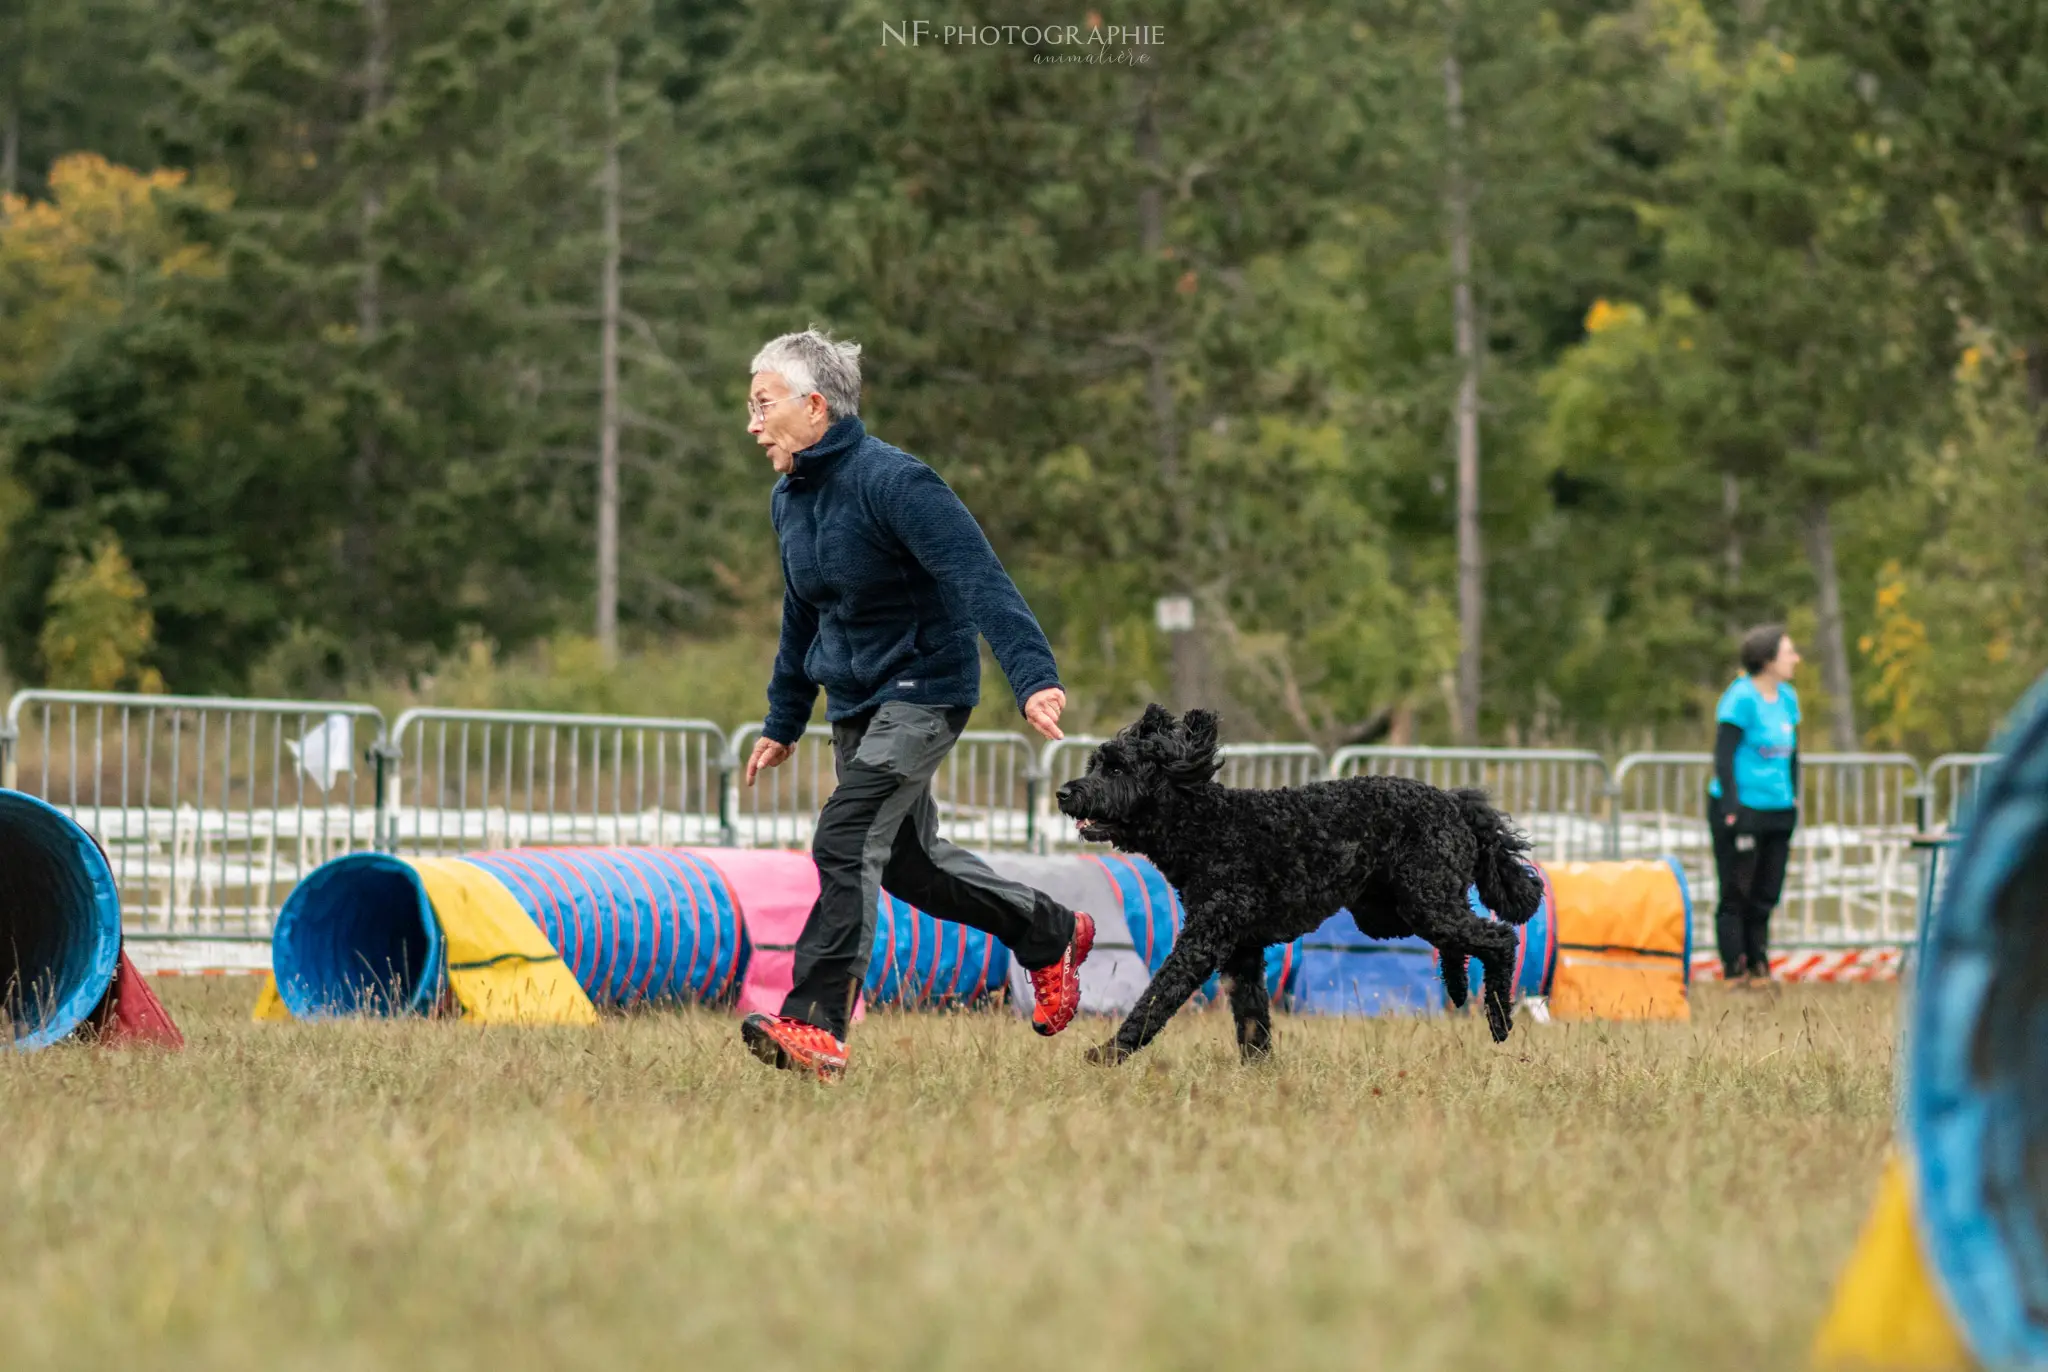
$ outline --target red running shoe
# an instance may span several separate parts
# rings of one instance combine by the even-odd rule
[[[1095,936],[1095,923],[1089,914],[1076,912],[1073,939],[1059,961],[1029,973],[1034,996],[1032,1023],[1034,1030],[1042,1036],[1053,1036],[1069,1026],[1080,1005],[1079,969],[1089,956]]]
[[[846,1045],[826,1030],[799,1019],[762,1013],[746,1016],[741,1025],[742,1038],[752,1052],[763,1061],[779,1069],[810,1072],[822,1080],[834,1080],[844,1071],[846,1064]]]

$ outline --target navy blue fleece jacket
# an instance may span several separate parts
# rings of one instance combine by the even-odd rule
[[[785,584],[780,644],[768,693],[767,738],[787,744],[802,737],[820,685],[827,691],[827,719],[842,720],[893,700],[941,707],[972,706],[978,703],[980,668],[977,634],[987,638],[1021,708],[1037,691],[1059,685],[1055,661],[1042,630],[971,514],[935,471],[910,455],[869,435],[857,416],[836,420],[818,443],[796,455],[794,469],[776,484],[771,501]]]

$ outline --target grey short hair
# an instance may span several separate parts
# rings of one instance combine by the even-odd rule
[[[804,331],[782,335],[765,344],[751,361],[750,374],[766,372],[778,375],[798,394],[819,393],[826,399],[829,417],[834,420],[858,414],[861,386],[860,345],[849,340],[839,341],[815,327]]]

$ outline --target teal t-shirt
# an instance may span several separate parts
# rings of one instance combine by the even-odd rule
[[[1739,804],[1752,810],[1786,810],[1797,805],[1791,761],[1797,749],[1797,730],[1800,718],[1797,694],[1789,684],[1780,683],[1775,700],[1766,700],[1747,674],[1736,679],[1721,696],[1716,713],[1717,723],[1731,723],[1742,729],[1743,739],[1734,756],[1734,772]],[[1709,793],[1719,798],[1721,790],[1718,778],[1710,782]]]

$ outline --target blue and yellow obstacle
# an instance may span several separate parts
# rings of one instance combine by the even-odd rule
[[[744,863],[714,849],[620,847],[612,848],[525,848],[453,857],[411,857],[359,852],[316,868],[287,898],[274,928],[272,977],[255,1010],[256,1019],[454,1013],[485,1024],[590,1024],[601,1010],[645,1005],[726,1004],[737,998],[754,964],[755,946],[746,913],[750,895],[759,895],[774,939],[762,947],[786,956],[792,937],[788,888],[806,881],[815,896],[816,873],[806,853],[751,854]],[[982,932],[940,921],[885,892],[879,898],[876,939],[864,982],[867,1005],[916,1008],[975,1003],[1005,983],[1009,952]],[[776,968],[787,991],[787,956]]]
[[[2048,937],[2048,677],[2016,711],[2004,735],[2001,760],[1978,790],[1941,900],[1923,933],[1907,1009],[1898,1140],[1874,1209],[1815,1344],[1818,1365],[1944,1372],[1948,1369],[2048,1367]]]
[[[714,1003],[735,993],[750,952],[737,898],[712,861],[691,850],[648,848],[532,848],[454,857],[400,857],[377,853],[350,854],[319,867],[286,898],[273,934],[274,994],[258,1004],[258,1017],[404,1014],[454,1010],[481,1023],[594,1023],[599,1009],[644,1003]]]

